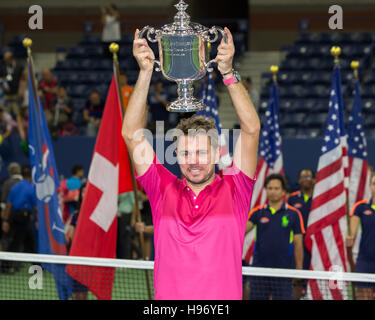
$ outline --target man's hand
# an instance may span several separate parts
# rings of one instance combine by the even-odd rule
[[[140,31],[137,29],[135,33],[133,44],[133,54],[135,58],[136,59],[141,71],[152,71],[154,66],[154,62],[155,58],[154,54],[152,50],[149,46],[146,39],[142,38],[139,37]]]
[[[229,72],[232,70],[233,57],[234,57],[235,49],[232,35],[228,28],[225,27],[224,30],[225,33],[227,38],[227,42],[226,42],[222,39],[220,44],[218,47],[218,52],[216,57],[214,61],[218,64],[218,69],[222,75],[223,74]]]
[[[10,229],[9,223],[7,221],[3,221],[2,226],[2,230],[4,233],[8,233]]]
[[[354,236],[352,235],[346,235],[345,243],[347,247],[353,247],[354,243]]]
[[[144,222],[138,222],[136,223],[135,224],[135,228],[136,232],[141,233],[143,233],[145,230],[145,226]]]

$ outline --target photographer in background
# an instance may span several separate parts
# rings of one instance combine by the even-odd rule
[[[109,48],[110,43],[121,41],[120,15],[117,8],[114,4],[110,4],[109,6],[105,7],[101,7],[101,13],[102,15],[101,20],[103,25],[102,38],[101,38],[103,46],[103,53],[104,57],[108,58],[112,58],[112,54],[110,53]]]

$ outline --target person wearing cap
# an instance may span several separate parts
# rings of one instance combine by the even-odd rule
[[[284,176],[280,174],[271,174],[266,179],[264,185],[267,195],[268,203],[253,209],[249,214],[249,218],[247,223],[246,232],[251,231],[256,225],[256,239],[252,267],[298,269],[302,269],[303,265],[303,249],[302,236],[305,232],[302,216],[299,210],[289,205],[283,200],[286,193],[286,184]],[[287,278],[263,277],[250,277],[250,300],[267,300],[271,298],[274,300],[293,300],[293,284],[291,279]]]
[[[362,273],[375,273],[375,174],[372,174],[370,181],[371,195],[371,199],[358,201],[353,207],[350,214],[350,232],[346,236],[346,243],[347,247],[353,247],[355,238],[356,238],[359,226],[361,225],[362,232],[359,250],[355,268],[355,272]],[[356,285],[358,289],[357,297],[356,298],[360,300],[374,300],[374,295],[375,283],[361,282],[357,282]]]

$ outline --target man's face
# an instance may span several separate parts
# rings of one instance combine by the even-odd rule
[[[372,176],[371,180],[370,181],[370,187],[372,195],[372,197],[375,197],[375,176]]]
[[[10,52],[5,52],[3,58],[5,64],[8,65],[12,65],[13,63],[13,54]]]
[[[42,75],[44,80],[48,82],[52,80],[52,74],[50,70],[46,69],[44,69]]]
[[[215,152],[211,146],[209,135],[199,134],[195,136],[183,135],[177,141],[177,157],[181,172],[186,179],[188,181],[193,184],[199,185],[209,181],[215,173],[215,164],[218,160],[219,156],[219,152],[218,147]]]
[[[59,87],[58,90],[58,96],[61,98],[65,98],[67,93],[66,94],[66,89],[63,87]]]
[[[285,190],[283,189],[281,181],[277,179],[274,179],[269,181],[266,187],[266,191],[267,197],[270,202],[277,202],[282,200],[285,195]]]
[[[98,105],[100,102],[100,98],[99,94],[95,92],[96,93],[91,93],[90,96],[90,100],[93,105]]]
[[[82,169],[80,170],[78,170],[76,176],[81,179],[84,177],[84,170]]]
[[[299,177],[298,183],[301,187],[303,189],[309,189],[313,188],[315,184],[315,180],[311,171],[309,170],[302,170]]]
[[[126,85],[127,85],[128,79],[127,75],[126,75],[122,74],[124,75],[120,75],[119,80],[120,86],[122,87]]]

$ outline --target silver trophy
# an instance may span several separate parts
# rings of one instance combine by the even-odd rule
[[[174,23],[165,25],[160,29],[155,30],[153,27],[145,26],[140,33],[140,37],[146,36],[149,41],[154,43],[157,42],[159,50],[159,60],[153,61],[158,65],[155,70],[160,71],[166,79],[177,82],[178,88],[178,99],[168,104],[167,110],[171,112],[192,112],[204,109],[205,107],[202,101],[193,96],[193,82],[202,79],[205,75],[207,71],[212,71],[211,64],[213,60],[209,61],[209,44],[217,41],[219,31],[226,42],[226,36],[222,28],[214,26],[209,29],[197,23],[190,22],[190,17],[186,12],[188,5],[182,0],[175,6],[178,11],[174,18]]]

